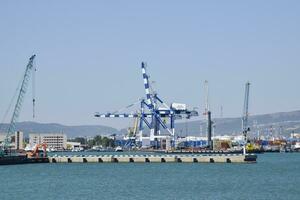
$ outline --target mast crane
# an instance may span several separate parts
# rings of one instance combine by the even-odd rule
[[[1,148],[0,154],[3,155],[7,150],[11,142],[11,136],[15,133],[16,129],[16,123],[18,120],[21,110],[24,98],[27,91],[28,85],[29,80],[31,76],[32,73],[33,75],[36,69],[34,67],[34,60],[36,55],[32,55],[29,60],[28,64],[27,64],[25,72],[23,77],[22,82],[16,104],[15,105],[12,117],[10,121],[10,122],[7,133]],[[35,98],[33,98],[33,107],[35,104]]]
[[[244,139],[244,144],[243,153],[246,154],[247,135],[247,134],[250,130],[250,127],[248,126],[249,110],[249,100],[250,86],[250,82],[247,82],[245,86],[245,90],[244,105],[243,111],[242,124],[242,128]]]
[[[207,117],[207,145],[208,149],[212,149],[213,148],[212,135],[212,129],[213,123],[211,117],[211,113],[209,103],[209,87],[207,79],[204,83],[205,95],[205,110],[204,115],[208,116]]]
[[[204,83],[205,97],[205,114],[204,112],[205,116],[210,109],[209,106],[209,87],[208,82],[206,79]]]

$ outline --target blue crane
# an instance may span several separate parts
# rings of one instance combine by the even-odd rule
[[[141,139],[143,137],[144,123],[150,130],[150,141],[154,141],[154,146],[157,146],[156,142],[161,133],[160,129],[162,128],[167,131],[175,142],[175,120],[180,119],[184,117],[189,118],[194,116],[198,116],[198,112],[194,110],[190,111],[187,109],[185,104],[178,104],[174,103],[169,106],[159,97],[157,93],[153,91],[149,80],[149,76],[146,69],[146,63],[142,62],[141,66],[145,92],[146,99],[141,99],[139,111],[133,114],[121,113],[108,113],[104,114],[96,113],[94,117],[107,118],[139,118],[139,138]],[[171,121],[169,125],[166,123],[165,118],[167,118]]]
[[[15,133],[16,129],[16,123],[18,120],[22,106],[25,95],[28,87],[28,83],[32,73],[34,73],[36,70],[34,66],[34,59],[36,55],[32,55],[34,56],[31,56],[27,65],[26,68],[22,81],[18,96],[17,101],[15,105],[12,117],[10,121],[10,122],[6,136],[2,144],[0,154],[3,155],[9,146],[11,142],[11,136]],[[33,98],[33,107],[35,104],[35,98]]]

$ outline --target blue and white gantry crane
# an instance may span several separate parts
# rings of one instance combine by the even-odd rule
[[[198,116],[198,112],[194,110],[190,111],[185,104],[173,103],[169,106],[165,103],[151,87],[148,74],[146,68],[146,63],[142,62],[141,66],[145,92],[146,98],[140,101],[140,107],[138,112],[132,114],[122,113],[108,113],[104,114],[96,113],[94,117],[107,118],[139,118],[139,134],[137,140],[141,142],[143,140],[143,136],[144,124],[150,129],[150,141],[155,143],[152,144],[157,147],[157,143],[156,141],[160,138],[165,138],[169,137],[173,142],[173,146],[175,139],[175,120],[180,119],[184,117],[189,118],[194,116]],[[166,135],[161,135],[161,128],[167,130],[168,134]],[[168,118],[170,122],[168,125],[165,119]]]

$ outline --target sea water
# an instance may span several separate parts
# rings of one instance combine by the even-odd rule
[[[258,159],[256,164],[231,164],[227,163],[221,164],[214,163],[210,164],[198,163],[114,163],[97,163],[91,164],[87,163],[71,164],[34,164],[22,165],[0,166],[1,174],[1,179],[0,183],[1,189],[0,200],[39,199],[63,199],[67,200],[96,199],[241,199],[245,200],[264,199],[279,199],[300,200],[300,153],[271,153],[258,155]]]

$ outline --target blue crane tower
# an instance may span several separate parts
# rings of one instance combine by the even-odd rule
[[[6,154],[8,149],[11,142],[11,136],[15,133],[16,129],[16,123],[18,120],[21,110],[24,98],[27,91],[28,85],[29,80],[31,76],[31,74],[33,74],[33,78],[36,70],[34,66],[34,60],[36,55],[32,55],[34,56],[31,56],[27,65],[26,68],[22,81],[18,96],[17,101],[15,105],[12,117],[10,121],[10,122],[6,136],[1,146],[0,152],[0,156],[2,156]],[[35,99],[33,96],[33,108],[35,105]],[[33,84],[33,89],[34,87],[34,82]],[[34,107],[33,110],[34,112]],[[34,113],[33,116],[35,115]]]
[[[139,133],[137,139],[140,143],[143,139],[143,132],[145,124],[149,128],[150,132],[150,137],[149,137],[153,147],[158,147],[158,139],[163,138],[170,137],[173,142],[173,147],[175,144],[175,120],[183,118],[183,117],[190,118],[194,116],[198,116],[198,112],[194,110],[188,110],[185,104],[172,103],[170,106],[165,103],[151,87],[149,79],[149,75],[147,74],[146,63],[142,62],[141,66],[143,79],[146,98],[139,101],[140,107],[138,112],[132,114],[124,113],[108,113],[104,114],[96,113],[94,117],[105,118],[139,118]],[[168,135],[161,135],[161,128],[167,131]],[[169,119],[170,123],[168,125],[165,119]]]

